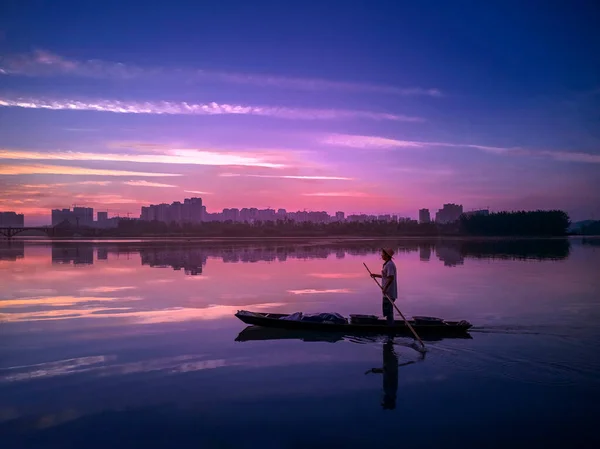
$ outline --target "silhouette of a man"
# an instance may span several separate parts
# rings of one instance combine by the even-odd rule
[[[388,298],[390,298],[394,303],[397,298],[397,269],[393,260],[392,260],[394,252],[393,248],[382,248],[381,252],[381,256],[384,261],[382,268],[381,275],[377,274],[371,274],[371,277],[376,278],[381,278],[382,280],[381,284],[383,296],[382,301],[382,308],[383,316],[387,318],[388,325],[394,325],[394,312],[393,307]]]

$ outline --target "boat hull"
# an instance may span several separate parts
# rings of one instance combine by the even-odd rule
[[[306,330],[297,330],[280,328],[249,325],[239,333],[235,340],[237,342],[245,342],[275,340],[299,340],[305,342],[317,342],[334,343],[342,341],[352,341],[360,343],[373,342],[380,341],[381,338],[389,338],[392,336],[406,337],[413,336],[403,332],[398,335],[392,333],[392,335],[379,332],[375,333],[371,333],[335,331],[330,330],[325,332]],[[440,341],[450,339],[472,339],[472,336],[467,332],[455,333],[441,334],[427,333],[420,336],[422,340],[427,342]]]
[[[247,325],[300,331],[329,332],[356,335],[412,335],[410,329],[403,320],[396,320],[393,326],[388,324],[383,320],[374,320],[370,323],[356,323],[350,322],[346,324],[306,321],[285,320],[279,319],[288,315],[284,314],[259,313],[241,311],[234,315]],[[408,321],[420,337],[431,336],[458,336],[467,334],[472,324],[466,321],[444,321],[429,323],[424,323],[414,320]]]

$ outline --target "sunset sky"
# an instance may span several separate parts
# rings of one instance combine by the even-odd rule
[[[415,218],[421,206],[435,211],[448,201],[462,204],[466,210],[485,207],[497,210],[561,208],[575,220],[600,217],[600,10],[593,2],[493,2],[402,2],[360,1],[280,2],[273,1],[147,2],[4,1],[0,7],[0,208],[26,214],[26,225],[49,224],[51,208],[66,208],[76,204],[123,215],[139,216],[140,206],[201,196],[210,213],[231,206],[355,213],[394,213]]]

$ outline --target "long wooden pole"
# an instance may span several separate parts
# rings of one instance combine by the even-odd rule
[[[404,316],[395,303],[387,294],[388,293],[383,292],[383,288],[377,280],[373,276],[372,278],[376,283],[382,291],[384,295],[393,306],[400,315],[415,337],[420,343],[425,350],[425,345],[416,332],[412,326]],[[371,276],[372,274],[367,265],[363,261],[363,264]]]

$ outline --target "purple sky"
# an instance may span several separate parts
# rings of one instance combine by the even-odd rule
[[[599,13],[593,5],[576,11],[545,5],[541,12],[533,6],[519,6],[519,15],[513,14],[515,5],[451,7],[441,2],[434,18],[429,7],[399,2],[305,4],[285,7],[271,2],[224,2],[222,6],[137,7],[110,3],[93,6],[66,2],[32,8],[15,1],[0,17],[0,209],[26,213],[26,225],[50,222],[50,209],[85,205],[114,214],[139,216],[140,206],[201,196],[210,213],[226,207],[255,207],[398,214],[415,217],[422,206],[435,211],[448,201],[463,204],[465,209],[488,207],[494,210],[561,208],[575,220],[600,216],[600,66],[594,55],[600,53],[600,37],[593,24]]]

